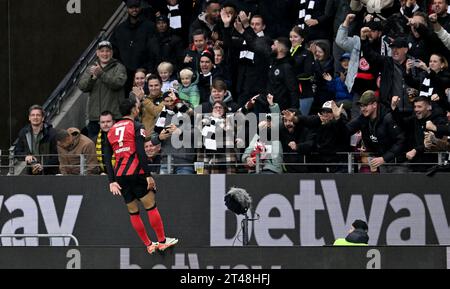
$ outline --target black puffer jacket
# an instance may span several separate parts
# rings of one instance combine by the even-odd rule
[[[395,122],[391,113],[385,113],[379,107],[378,111],[378,115],[374,121],[361,115],[347,124],[348,131],[351,135],[361,130],[363,141],[368,151],[373,153],[377,156],[383,157],[385,162],[393,162],[395,157],[401,157],[404,150],[405,140],[405,134],[399,125]]]
[[[152,47],[152,57],[156,58],[152,63],[158,64],[162,62],[169,62],[175,65],[175,71],[179,71],[183,64],[184,56],[185,56],[184,52],[183,41],[178,35],[174,34],[173,30],[170,27],[169,30],[165,32],[161,33],[157,33],[151,40],[150,46]]]
[[[144,20],[142,16],[136,24],[132,24],[129,18],[117,26],[113,33],[110,40],[114,49],[114,57],[120,61],[126,67],[128,71],[134,71],[139,68],[145,68],[149,71],[153,71],[155,64],[151,62],[154,58],[151,57],[150,40],[154,36],[155,30],[154,24],[148,20]]]
[[[345,239],[347,242],[356,243],[363,243],[368,244],[369,238],[367,232],[361,229],[356,229],[347,235]]]
[[[281,111],[290,108],[299,108],[299,91],[297,79],[295,74],[293,68],[290,63],[290,57],[285,57],[281,59],[275,59],[270,68],[268,77],[267,92],[274,96],[274,102],[278,103],[280,107]]]

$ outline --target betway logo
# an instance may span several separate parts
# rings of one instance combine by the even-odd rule
[[[363,196],[359,194],[351,195],[348,206],[343,206],[339,197],[335,180],[321,180],[320,183],[323,194],[316,194],[315,187],[317,183],[313,180],[300,180],[299,194],[294,196],[293,204],[282,194],[269,194],[265,196],[257,203],[253,204],[254,211],[260,215],[260,220],[253,222],[249,222],[249,240],[253,237],[257,244],[261,246],[291,246],[299,244],[303,246],[315,246],[332,245],[329,242],[325,243],[324,236],[317,236],[317,227],[316,216],[319,212],[322,219],[327,215],[326,226],[331,226],[333,240],[339,237],[345,237],[354,219],[362,219],[368,222],[369,230],[369,245],[377,245],[381,232],[385,233],[386,245],[426,245],[426,223],[427,209],[439,244],[444,245],[450,244],[450,231],[441,195],[437,194],[424,194],[425,203],[418,195],[411,193],[404,193],[396,195],[390,199],[388,194],[373,194],[370,210],[367,214],[364,208]],[[242,245],[236,239],[240,231],[242,216],[235,217],[236,224],[227,224],[226,211],[223,199],[227,189],[224,175],[211,175],[211,203],[210,246],[225,246]],[[388,208],[395,213],[402,211],[402,215],[386,225],[385,214]],[[285,233],[296,228],[299,232],[299,240],[293,240]],[[227,238],[227,228],[233,227],[237,230],[231,238]],[[268,231],[274,229],[283,233],[274,238]],[[279,212],[279,216],[270,216],[270,212],[275,209]],[[402,231],[409,230],[409,238],[402,237]],[[299,220],[296,224],[294,211],[299,210]],[[343,207],[349,208],[345,213]],[[409,214],[404,214],[406,210]]]
[[[4,196],[0,194],[0,216],[3,216],[0,220],[0,235],[13,234],[37,234],[43,230],[39,230],[39,213],[41,214],[47,234],[72,234],[77,218],[83,197],[80,195],[68,195],[61,221],[59,223],[53,196],[43,195],[37,195],[37,203],[30,195],[18,194],[10,197],[4,200]],[[38,246],[41,240],[37,238],[21,238],[3,237],[1,240],[1,246]],[[50,241],[50,246],[68,246],[70,242],[69,238],[61,238],[53,237]],[[48,240],[44,241],[48,244]]]

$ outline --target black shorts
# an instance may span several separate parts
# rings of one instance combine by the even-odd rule
[[[146,196],[149,192],[147,189],[148,184],[145,175],[131,175],[133,176],[128,176],[116,177],[117,181],[121,187],[121,192],[126,204],[130,203],[137,199],[140,199]]]

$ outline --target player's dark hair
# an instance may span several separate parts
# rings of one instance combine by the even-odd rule
[[[127,116],[132,114],[132,110],[136,105],[136,98],[132,97],[131,97],[122,101],[119,106],[119,110],[122,115],[123,116]]]

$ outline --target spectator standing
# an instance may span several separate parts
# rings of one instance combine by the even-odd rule
[[[447,0],[434,0],[433,3],[433,12],[436,13],[437,17],[437,22],[448,32],[450,32],[450,16],[448,13],[448,5]]]
[[[202,113],[209,113],[213,111],[213,104],[218,101],[223,103],[226,106],[225,113],[234,112],[238,111],[238,106],[233,100],[231,92],[227,89],[227,85],[222,79],[217,79],[213,81],[211,87],[209,100],[202,103],[201,105],[202,109]]]
[[[154,74],[150,74],[147,78],[148,87],[149,91],[149,95],[143,100],[142,105],[142,122],[146,130],[146,134],[152,134],[156,121],[158,115],[163,109],[164,105],[162,101],[162,92],[161,90],[162,86],[162,82],[159,76]]]
[[[391,113],[379,104],[373,91],[365,91],[362,95],[358,103],[362,114],[357,118],[346,124],[348,135],[352,135],[359,131],[361,131],[363,141],[366,148],[373,156],[370,163],[371,168],[374,170],[379,168],[381,173],[403,173],[407,171],[407,167],[400,165],[394,165],[395,159],[398,158],[397,163],[404,161],[403,155],[406,137],[404,132],[401,128],[395,121]],[[343,104],[338,108],[333,101],[332,108],[335,119],[341,119],[342,110]]]
[[[295,9],[295,11],[298,11],[298,18],[296,24],[300,27],[305,30],[307,35],[306,42],[309,42],[315,40],[321,40],[327,42],[330,46],[331,29],[329,29],[329,22],[328,15],[325,14],[325,8],[327,1],[325,0],[306,0],[304,1],[296,1],[298,5]]]
[[[340,56],[345,52],[340,46],[338,46],[335,40],[340,25],[345,19],[347,14],[351,12],[349,0],[327,0],[326,3],[325,10],[324,14],[326,19],[327,19],[329,24],[332,24],[333,28],[332,40],[332,47],[333,57],[335,61],[334,66],[335,71],[339,70],[340,65],[339,60]]]
[[[154,53],[152,56],[156,58],[154,62],[155,66],[162,62],[170,62],[175,66],[175,70],[179,70],[183,67],[184,53],[184,48],[188,45],[185,46],[183,40],[177,35],[174,32],[169,26],[169,18],[165,15],[161,15],[156,18],[156,33],[150,42],[151,48]]]
[[[265,92],[265,88],[259,84],[263,83],[267,83],[267,74],[270,63],[269,62],[271,51],[271,46],[272,40],[264,35],[265,24],[261,15],[253,15],[250,20],[248,16],[242,10],[232,24],[233,17],[226,13],[221,13],[222,19],[225,28],[224,33],[224,45],[230,49],[231,65],[237,67],[235,90],[237,94],[237,101],[239,106],[243,106],[255,95]],[[231,29],[234,24],[234,30]]]
[[[335,43],[346,52],[351,53],[348,71],[345,81],[348,91],[352,93],[353,95],[351,114],[351,118],[357,118],[360,113],[359,107],[357,103],[362,93],[368,90],[378,91],[377,82],[378,74],[377,63],[370,63],[361,49],[361,39],[357,34],[349,38],[349,32],[350,26],[356,17],[355,14],[348,14],[343,22],[340,26],[337,33]],[[372,21],[367,24],[370,30],[368,37],[370,47],[375,51],[380,51],[381,54],[385,54],[382,50],[383,45],[381,40],[382,30],[382,24],[378,21]]]
[[[200,58],[200,63],[198,83],[198,87],[200,94],[200,98],[201,102],[207,101],[210,94],[212,82],[216,79],[221,79],[226,81],[227,77],[223,73],[219,67],[214,64],[214,57],[213,52],[209,50],[202,51]]]
[[[304,173],[308,172],[308,168],[305,164],[307,155],[308,157],[313,150],[314,144],[315,133],[304,126],[294,122],[290,119],[282,116],[278,104],[273,102],[274,96],[268,94],[267,99],[271,113],[271,117],[280,117],[280,139],[283,150],[283,171],[289,173]],[[299,117],[299,111],[291,108],[287,110],[295,117]]]
[[[304,30],[297,26],[292,28],[290,35],[290,39],[291,45],[290,54],[292,58],[293,68],[299,83],[300,101],[300,110],[302,115],[308,115],[312,106],[314,99],[314,95],[312,87],[312,75],[313,71],[314,57],[312,53],[308,50],[304,44],[305,34]]]
[[[92,65],[88,67],[81,77],[78,87],[85,93],[89,93],[88,102],[88,116],[89,122],[87,127],[88,131],[88,137],[92,139],[95,137],[100,129],[98,122],[101,112],[107,110],[112,112],[115,119],[120,118],[119,106],[120,100],[124,98],[124,86],[127,76],[125,67],[113,58],[112,44],[108,41],[102,41],[97,46],[96,53],[97,57]]]
[[[183,68],[191,68],[194,72],[198,72],[199,68],[199,60],[203,51],[204,51],[208,48],[206,35],[204,33],[201,29],[199,29],[192,32],[192,38],[191,36],[192,43],[189,48],[185,52],[185,56],[183,62]]]
[[[155,29],[154,24],[145,18],[142,12],[141,0],[127,0],[126,3],[128,16],[126,20],[118,25],[114,30],[110,40],[114,48],[114,54],[119,61],[126,67],[128,79],[125,85],[125,95],[128,96],[128,94],[131,90],[133,81],[133,75],[138,68],[144,68],[149,72],[155,71],[154,55],[151,55],[152,50],[150,45],[152,37],[155,35]]]
[[[142,68],[139,68],[135,73],[132,91],[130,93],[129,97],[136,97],[139,102],[142,102],[146,96],[146,91],[145,93],[146,87],[145,88],[146,80],[146,70]]]
[[[201,120],[203,125],[202,134],[204,137],[203,148],[199,149],[197,156],[197,161],[205,163],[204,174],[232,174],[236,172],[237,160],[236,156],[234,132],[235,128],[234,123],[227,114],[228,109],[225,103],[221,101],[214,101],[212,105],[212,110],[206,112],[209,114]]]
[[[192,127],[185,123],[183,123],[183,128],[178,128],[176,124],[181,118],[177,117],[176,103],[179,101],[176,95],[173,91],[169,91],[163,94],[163,108],[158,116],[155,128],[151,136],[152,143],[155,145],[161,144],[162,157],[161,174],[194,174],[194,169],[192,165],[194,161],[194,151],[192,142],[189,146],[183,146],[179,148],[174,146],[174,142],[172,142],[172,136],[181,141],[185,137],[192,140]],[[169,171],[168,162],[168,157],[171,156],[171,161],[173,172]]]
[[[428,67],[423,61],[417,59],[413,60],[408,58],[406,65],[407,81],[410,86],[418,91],[418,95],[427,97],[432,101],[433,107],[433,111],[442,113],[450,107],[449,101],[445,90],[450,87],[450,74],[448,71],[448,62],[444,56],[437,54],[431,54]]]
[[[187,46],[187,41],[189,38],[189,31],[193,9],[192,0],[164,0],[161,2],[166,2],[162,6],[160,10],[160,15],[167,15],[168,23],[170,28],[174,34],[180,37],[183,41],[183,46]]]
[[[308,158],[310,162],[318,164],[309,169],[310,172],[323,173],[343,173],[347,172],[347,167],[340,165],[333,165],[330,163],[343,163],[347,162],[347,155],[337,154],[339,153],[349,151],[349,146],[350,140],[345,127],[343,127],[341,122],[334,119],[332,108],[332,101],[327,101],[322,106],[320,111],[317,115],[301,116],[297,116],[289,111],[283,111],[283,118],[290,121],[299,126],[306,127],[312,131],[314,135],[313,146],[312,150],[313,154]],[[341,118],[345,121],[347,120],[347,116],[345,112],[341,111]]]
[[[318,41],[311,44],[310,48],[314,56],[315,60],[313,66],[313,83],[314,101],[312,107],[312,112],[315,113],[319,111],[323,103],[329,100],[334,100],[334,95],[327,87],[327,81],[323,78],[324,74],[334,75],[334,61],[330,53],[330,47],[326,42]]]
[[[370,28],[364,26],[361,30],[362,50],[369,63],[376,63],[381,73],[379,102],[387,108],[390,108],[391,99],[394,94],[400,97],[399,111],[405,114],[413,112],[412,104],[409,100],[408,95],[408,88],[405,81],[406,71],[406,62],[407,64],[409,46],[406,37],[398,37],[394,39],[390,45],[392,52],[392,56],[384,56],[371,49],[367,34],[370,33]]]
[[[437,125],[444,125],[448,122],[441,113],[434,112],[432,107],[430,98],[424,96],[420,96],[414,99],[414,109],[415,115],[407,117],[402,117],[398,112],[397,106],[399,102],[399,98],[397,96],[393,96],[391,109],[392,107],[393,114],[397,122],[403,127],[406,132],[407,140],[405,150],[406,148],[406,158],[411,164],[410,169],[415,172],[425,172],[433,166],[425,163],[437,163],[438,159],[436,154],[425,154],[425,148],[424,143],[426,128],[426,122],[430,121]]]
[[[272,46],[272,52],[274,56],[272,64],[269,70],[268,81],[266,89],[267,92],[274,96],[274,102],[279,105],[280,110],[284,110],[290,108],[299,109],[299,90],[296,77],[290,62],[289,49],[290,51],[290,41],[284,37],[280,37],[275,40]]]
[[[221,38],[219,34],[220,28],[219,30],[220,14],[221,6],[219,0],[211,0],[206,3],[205,11],[200,14],[192,23],[190,27],[190,35],[193,35],[193,32],[197,30],[202,30],[206,37],[214,43]]]

